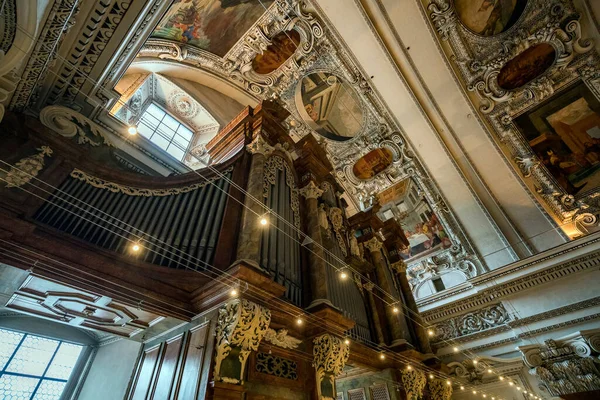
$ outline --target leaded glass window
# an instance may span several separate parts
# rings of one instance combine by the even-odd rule
[[[59,400],[64,389],[83,349],[83,346],[23,333],[0,329],[0,400]]]
[[[187,127],[172,116],[156,104],[151,103],[146,109],[142,115],[137,128],[139,133],[145,137],[179,161],[183,160],[194,133]]]

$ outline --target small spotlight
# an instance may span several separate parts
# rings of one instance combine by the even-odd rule
[[[346,338],[344,341],[345,344],[348,345],[350,344],[350,340]]]
[[[447,385],[451,386],[452,384],[450,380],[448,380],[446,381]]]
[[[432,374],[430,374],[429,377],[430,379],[434,379],[434,375]]]
[[[266,226],[268,222],[267,218],[263,216],[262,218],[261,216],[260,223],[261,225]]]
[[[459,348],[458,347],[454,347],[453,350],[456,354],[457,353],[459,352]]]
[[[133,246],[131,248],[133,252],[137,252],[140,251],[141,248],[140,245],[136,243],[137,244],[133,244]]]
[[[428,331],[428,335],[431,336],[433,336],[434,335],[434,331],[430,329]]]
[[[465,390],[465,387],[464,386],[460,386],[461,391],[462,390]]]
[[[238,291],[236,289],[232,289],[230,292],[231,297],[232,296],[236,296],[238,295]]]
[[[397,306],[394,306],[392,310],[394,313],[399,313],[400,310],[399,309]]]
[[[130,126],[130,128],[129,126],[127,130],[130,136],[131,134],[132,136],[137,134],[138,133],[137,128],[136,126]]]
[[[382,353],[381,355],[380,353],[380,358],[381,360],[385,359],[385,355]]]
[[[341,271],[340,276],[341,279],[343,280],[347,279],[348,276],[346,272],[345,271]]]
[[[297,325],[301,325],[303,324],[303,320],[300,318],[299,317],[296,321]]]
[[[407,368],[407,370],[410,370],[408,371],[412,370],[412,366],[410,365],[408,365]]]

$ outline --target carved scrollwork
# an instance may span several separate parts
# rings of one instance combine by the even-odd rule
[[[402,383],[407,396],[407,400],[420,400],[423,396],[423,391],[425,387],[427,382],[426,378],[425,373],[420,370],[413,368],[409,370],[401,370],[402,379]]]
[[[77,137],[77,144],[88,144],[92,146],[98,146],[102,144],[109,146],[114,146],[113,142],[104,129],[100,127],[90,120],[77,112],[66,107],[60,106],[46,106],[40,113],[40,122],[57,133],[67,138],[73,138]],[[87,133],[87,132],[92,133],[92,138]]]
[[[441,341],[460,337],[472,334],[503,325],[511,320],[510,316],[502,303],[498,303],[467,314],[457,316],[436,324],[435,329],[436,334],[435,341]]]
[[[7,188],[16,187],[20,187],[28,183],[37,176],[40,171],[44,168],[45,162],[45,156],[51,157],[53,151],[47,145],[37,149],[40,153],[19,160],[15,165],[11,167],[4,178]]]
[[[320,398],[334,398],[335,379],[342,371],[349,357],[349,346],[345,344],[341,338],[328,334],[324,334],[313,339],[313,366],[316,372],[318,393]]]
[[[270,310],[244,299],[235,299],[219,310],[216,333],[217,338],[214,375],[215,380],[226,381],[233,383],[241,383],[243,377],[247,359],[251,351],[256,351],[261,341],[267,332],[271,318]],[[222,363],[234,350],[237,354],[237,362],[241,365],[239,370],[226,371],[222,369]]]
[[[261,352],[256,354],[256,361],[255,368],[257,372],[275,376],[279,378],[294,380],[298,380],[298,366],[295,361],[280,357],[270,354]]]
[[[329,219],[333,228],[339,246],[344,256],[348,256],[348,251],[346,243],[343,232],[344,226],[343,212],[340,208],[334,207],[329,207]]]

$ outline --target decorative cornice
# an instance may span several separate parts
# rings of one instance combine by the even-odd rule
[[[85,182],[90,185],[101,189],[105,189],[115,193],[122,193],[131,196],[156,197],[161,197],[185,193],[196,190],[205,186],[211,184],[220,179],[219,177],[206,178],[203,182],[181,187],[162,189],[154,189],[138,188],[119,184],[102,179],[88,174],[78,169],[74,169],[70,175],[71,177]],[[226,174],[232,171],[233,167],[230,168],[222,172]]]

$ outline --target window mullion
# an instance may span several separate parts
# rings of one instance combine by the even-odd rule
[[[40,377],[40,379],[37,384],[30,398],[30,400],[34,399],[36,393],[44,379],[44,378],[58,351],[62,345],[63,341],[60,341],[46,367],[43,373]]]
[[[21,346],[23,342],[28,335],[26,334],[24,334],[19,343],[16,347],[11,356],[10,356],[1,372],[3,374],[6,370],[12,360],[16,354],[18,350]]]

